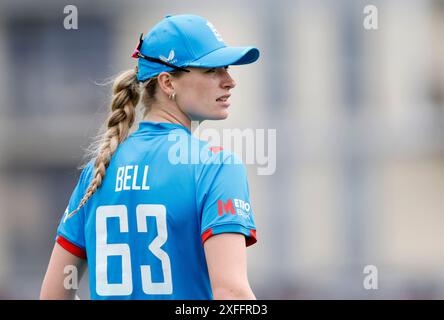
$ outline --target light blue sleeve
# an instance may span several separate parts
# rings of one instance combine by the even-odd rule
[[[84,195],[90,181],[92,167],[92,163],[89,163],[82,171],[77,184],[71,196],[67,207],[58,227],[56,241],[59,236],[61,236],[76,246],[81,249],[85,249],[85,235],[84,231],[85,215],[85,211],[83,207],[69,218],[67,217],[68,213],[76,209]]]
[[[253,245],[256,241],[256,228],[254,220],[252,207],[250,201],[248,181],[245,167],[239,158],[233,154],[228,152],[223,151],[209,157],[209,161],[203,164],[197,182],[197,201],[201,214],[201,231],[202,243],[206,241],[210,236],[222,233],[240,233],[246,236],[246,246]]]

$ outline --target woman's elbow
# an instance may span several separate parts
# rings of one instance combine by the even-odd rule
[[[78,290],[72,289],[68,289],[64,288],[63,284],[56,282],[52,282],[45,279],[45,280],[42,285],[39,298],[41,300],[72,300],[75,298],[76,292]]]
[[[76,292],[72,290],[61,290],[57,292],[53,292],[42,290],[40,293],[39,299],[42,300],[74,300],[76,296]]]
[[[256,300],[256,298],[254,294],[249,286],[246,286],[242,287],[219,287],[214,289],[213,292],[213,299],[216,300]]]
[[[43,290],[40,293],[39,299],[42,300],[56,300],[57,298],[49,293],[50,292],[47,292]]]

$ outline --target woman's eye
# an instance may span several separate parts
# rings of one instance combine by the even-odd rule
[[[209,73],[213,73],[217,72],[217,71],[222,69],[222,68],[226,71],[230,70],[229,69],[229,66],[224,66],[226,67],[217,68],[213,68],[209,69],[206,71],[204,72]]]

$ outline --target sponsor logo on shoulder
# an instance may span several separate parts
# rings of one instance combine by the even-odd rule
[[[218,200],[218,215],[221,216],[225,214],[229,214],[231,213],[232,215],[237,214],[245,218],[249,218],[251,211],[251,207],[249,203],[245,201],[238,199],[228,199],[225,203],[221,200]]]

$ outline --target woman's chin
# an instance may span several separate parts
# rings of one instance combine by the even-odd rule
[[[226,119],[229,115],[229,109],[227,108],[223,108],[225,109],[219,110],[218,115],[218,119],[221,120]]]
[[[213,120],[223,120],[228,118],[229,114],[228,112],[225,112],[221,114],[216,118]]]
[[[206,117],[204,118],[207,120],[223,120],[227,118],[229,114],[229,112],[227,111],[224,111],[209,115]]]

